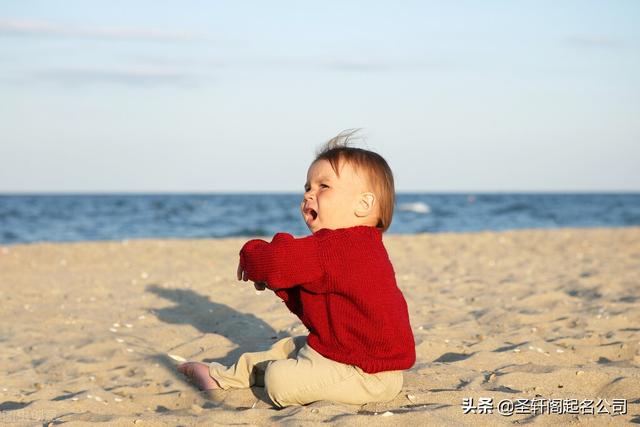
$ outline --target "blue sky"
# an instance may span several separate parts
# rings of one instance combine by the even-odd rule
[[[344,128],[363,128],[361,146],[378,151],[387,159],[395,173],[397,191],[640,191],[640,3],[635,1],[395,2],[205,1],[15,1],[0,2],[0,192],[211,191],[302,191],[308,166],[318,146]]]

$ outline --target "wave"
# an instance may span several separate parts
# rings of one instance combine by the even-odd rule
[[[427,214],[431,212],[430,206],[425,203],[421,202],[414,202],[410,203],[403,203],[399,205],[399,211],[406,211],[424,214]]]
[[[299,213],[300,196],[296,194],[122,195],[0,195],[0,245],[44,241],[112,240],[143,238],[205,238],[271,236],[284,231],[299,236],[308,235],[309,231]],[[640,193],[588,194],[480,194],[475,195],[410,193],[397,195],[395,211],[390,233],[410,234],[424,232],[499,230],[523,228],[591,227],[640,226]]]

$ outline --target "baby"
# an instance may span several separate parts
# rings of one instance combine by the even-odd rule
[[[375,152],[347,146],[351,131],[341,133],[325,145],[309,168],[300,212],[313,235],[297,239],[287,233],[277,233],[270,243],[259,239],[250,240],[241,248],[237,276],[238,280],[252,280],[257,290],[271,289],[309,330],[308,336],[290,337],[276,342],[269,350],[242,354],[234,365],[227,367],[214,363],[186,362],[177,369],[203,389],[247,388],[253,385],[264,386],[267,394],[276,406],[302,405],[321,400],[357,404],[390,401],[402,390],[403,372],[415,364],[415,347],[406,302],[396,283],[394,270],[382,241],[382,234],[391,224],[395,200],[393,175],[386,161]]]

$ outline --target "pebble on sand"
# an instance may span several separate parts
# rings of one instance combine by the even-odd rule
[[[174,360],[178,362],[188,362],[186,361],[188,360],[181,356],[172,354],[168,354],[168,358],[169,357]]]

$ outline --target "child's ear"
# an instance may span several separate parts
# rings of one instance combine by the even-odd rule
[[[376,202],[376,198],[374,194],[370,192],[361,193],[357,202],[355,212],[356,216],[361,217],[365,217],[374,214],[374,207]]]

